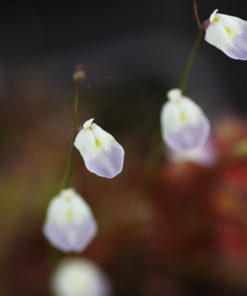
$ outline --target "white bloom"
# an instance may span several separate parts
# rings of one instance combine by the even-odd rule
[[[204,27],[206,31],[205,40],[212,45],[223,51],[225,54],[234,59],[247,60],[247,22],[237,17],[217,13],[218,10],[215,10],[211,15],[209,19],[204,22]]]
[[[190,99],[182,95],[181,90],[177,89],[172,89],[167,94],[169,101],[164,104],[161,111],[161,121],[162,135],[163,139],[168,146],[172,149],[179,151],[187,151],[192,149],[196,149],[201,146],[205,143],[208,137],[210,130],[210,124],[207,118],[199,106]]]
[[[88,260],[80,258],[66,258],[59,264],[54,273],[51,279],[51,290],[54,296],[109,296],[111,290],[110,283],[108,279],[104,273],[92,262]]]
[[[173,150],[168,151],[168,157],[171,162],[175,163],[179,163],[188,162],[195,163],[199,165],[204,167],[208,167],[212,165],[217,161],[218,157],[217,153],[215,148],[209,140],[208,142],[202,146],[196,149],[194,149],[187,151],[180,152]]]
[[[84,123],[83,127],[76,136],[74,144],[79,151],[84,160],[86,166],[88,170],[96,174],[96,175],[108,178],[112,178],[119,174],[122,171],[124,158],[124,151],[121,145],[116,141],[114,137],[105,131],[92,121],[95,119],[90,119]]]
[[[97,225],[90,209],[84,199],[72,189],[68,189],[62,190],[60,194],[52,199],[48,207],[46,219],[43,228],[44,235],[53,246],[65,252],[79,252],[85,249],[94,237],[97,231]]]

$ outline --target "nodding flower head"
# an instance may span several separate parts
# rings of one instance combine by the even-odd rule
[[[228,56],[234,59],[247,60],[247,22],[237,17],[218,13],[218,10],[215,10],[211,15],[209,19],[204,22],[205,36],[205,40],[212,45],[216,47],[222,51]]]
[[[208,137],[210,130],[210,124],[207,118],[201,108],[194,102],[190,99],[182,95],[181,89],[171,89],[167,94],[169,101],[164,104],[161,111],[161,120],[162,136],[165,143],[172,149],[178,151],[187,151],[192,149],[196,149],[203,145],[206,141]]]
[[[86,166],[89,171],[94,173],[99,176],[109,178],[113,178],[121,172],[123,168],[124,155],[124,151],[121,145],[116,141],[114,137],[93,122],[94,119],[90,119],[85,122],[75,138],[74,145],[79,151],[84,160]]]
[[[65,252],[80,252],[86,248],[96,234],[97,230],[97,224],[89,207],[85,201],[80,195],[76,193],[74,189],[71,188],[62,190],[59,195],[56,196],[51,200],[47,210],[47,216],[43,228],[43,232],[48,241],[55,247]]]

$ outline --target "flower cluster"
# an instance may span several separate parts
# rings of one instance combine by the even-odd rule
[[[217,154],[209,140],[211,126],[207,117],[200,106],[182,93],[184,87],[172,89],[167,93],[168,101],[164,103],[160,115],[162,138],[170,150],[170,158],[174,163],[186,160],[195,162],[201,165],[211,165],[217,158]],[[86,201],[73,189],[63,187],[60,193],[51,200],[48,208],[43,230],[44,235],[53,246],[64,252],[80,252],[84,250],[96,235],[98,226],[95,219]],[[101,177],[113,178],[122,172],[124,160],[124,150],[114,137],[95,123],[93,119],[87,120],[77,133],[77,114],[74,114],[74,128],[75,136],[73,140],[73,145],[80,153],[88,170]],[[107,296],[110,292],[110,284],[98,267],[88,260],[72,258],[64,260],[57,269],[52,279],[51,288],[55,296],[96,296]],[[205,40],[222,51],[228,56],[234,59],[247,60],[247,22],[232,16],[221,14],[216,9],[200,28],[200,34],[205,30]],[[74,81],[76,85],[85,79],[85,73],[83,67],[78,65],[74,74]],[[75,108],[76,112],[78,97],[75,97]]]
[[[78,253],[84,250],[96,235],[98,227],[95,219],[90,208],[84,199],[72,188],[63,188],[61,192],[51,200],[48,206],[47,213],[43,228],[43,233],[52,246],[66,253],[70,252],[74,252]],[[91,172],[99,176],[107,178],[112,178],[120,174],[123,168],[124,156],[124,148],[116,141],[114,137],[93,122],[94,119],[88,119],[79,130],[73,141],[72,151],[73,153],[73,146],[78,149],[85,163],[86,168]],[[65,259],[57,268],[51,282],[51,289],[54,295],[59,296],[106,296],[110,295],[110,284],[106,277],[91,261],[74,258],[72,259]],[[73,77],[75,84],[74,123],[74,132],[76,135],[77,129],[77,125],[78,83],[82,82],[85,78],[85,73],[82,65],[77,65]],[[70,174],[70,170],[72,163],[72,152],[67,165],[68,170],[65,174],[65,185],[66,185]]]
[[[207,143],[210,132],[210,125],[209,121],[200,107],[188,97],[184,96],[181,89],[172,89],[167,93],[168,101],[163,106],[161,112],[161,123],[162,137],[164,141],[173,152],[169,155],[174,162],[185,160],[195,161],[204,165],[214,162],[215,156]],[[219,14],[217,8],[210,16],[210,18],[204,22],[200,30],[205,30],[205,40],[212,45],[223,51],[226,55],[234,59],[247,60],[247,22],[239,18],[223,14]]]

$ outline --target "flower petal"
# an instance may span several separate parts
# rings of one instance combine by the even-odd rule
[[[190,99],[185,97],[181,97],[174,100],[170,97],[170,101],[165,103],[162,108],[161,114],[161,118],[162,134],[164,140],[170,148],[179,151],[184,151],[197,148],[204,144],[208,137],[210,129],[210,125],[208,120],[199,106]]]
[[[72,258],[74,257],[64,259],[60,262],[51,278],[51,290],[54,296],[109,296],[111,292],[111,288],[110,281],[99,267],[91,261],[86,259],[80,258]]]
[[[114,137],[105,131],[96,124],[89,120],[88,120],[80,131],[77,135],[75,139],[74,145],[79,151],[84,160],[86,166],[88,170],[96,174],[96,175],[108,178],[113,178],[121,172],[123,168],[124,155],[124,151],[121,145],[116,141]]]
[[[234,59],[247,60],[247,22],[239,18],[233,16],[222,14],[217,13],[217,10],[211,14],[210,19],[205,22],[205,29],[206,33],[205,36],[205,40],[212,45],[223,51],[225,54]]]
[[[209,167],[212,165],[214,165],[218,158],[218,154],[214,145],[209,141],[207,141],[204,145],[196,149],[193,149],[188,151],[180,152],[173,150],[169,150],[168,152],[168,156],[169,160],[173,163],[179,163],[188,162],[195,163],[203,167]]]
[[[64,190],[57,196],[52,199],[48,207],[46,220],[43,228],[43,232],[45,236],[53,246],[65,252],[79,252],[85,249],[94,237],[97,231],[97,225],[89,207],[80,195],[76,194],[72,188]]]

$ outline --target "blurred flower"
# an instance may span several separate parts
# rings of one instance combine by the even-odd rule
[[[75,139],[74,145],[78,149],[84,160],[86,166],[88,170],[94,173],[99,176],[108,178],[112,178],[119,174],[122,171],[124,158],[124,151],[122,147],[115,139],[115,138],[98,126],[97,124],[93,123],[94,119],[90,119],[85,122],[82,129],[80,130]]]
[[[51,290],[55,296],[106,296],[110,295],[110,290],[111,290],[109,281],[105,274],[92,262],[88,260],[84,259],[74,258],[66,258],[60,263],[55,271],[51,279]]]
[[[161,111],[161,123],[162,133],[163,139],[168,146],[172,149],[179,151],[187,151],[192,149],[196,149],[203,145],[207,139],[210,131],[210,124],[207,118],[199,106],[190,99],[183,96],[180,89],[172,89],[167,94],[169,101],[164,104]]]
[[[204,145],[196,149],[194,149],[187,151],[179,152],[174,150],[170,150],[168,153],[168,157],[170,161],[174,163],[189,162],[195,163],[199,165],[204,167],[208,167],[212,165],[216,162],[218,157],[217,153],[216,148],[212,143],[211,141],[207,141]]]
[[[85,201],[80,195],[76,193],[74,189],[71,188],[62,190],[60,194],[52,199],[48,207],[46,220],[43,228],[43,232],[45,236],[53,246],[65,252],[79,252],[85,249],[90,242],[94,237],[97,231],[97,225],[95,220],[89,207]]]
[[[218,10],[215,10],[211,15],[209,19],[205,21],[203,25],[206,31],[205,40],[212,45],[223,51],[225,54],[234,59],[247,60],[247,22],[239,18],[232,16],[217,13]]]

